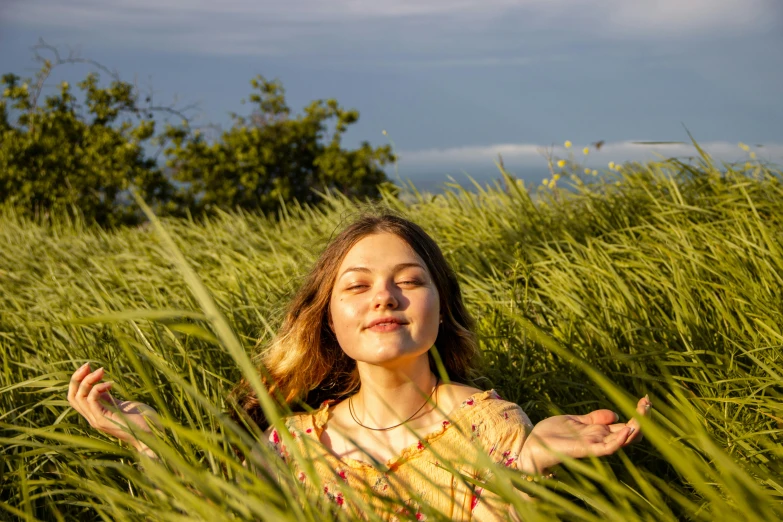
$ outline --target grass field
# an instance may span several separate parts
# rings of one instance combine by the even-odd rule
[[[630,416],[637,397],[649,394],[655,408],[651,421],[644,423],[645,441],[611,458],[567,463],[548,486],[516,482],[544,500],[523,506],[503,483],[499,493],[518,503],[527,520],[774,520],[783,518],[783,187],[780,169],[755,163],[741,167],[714,166],[706,157],[694,166],[673,162],[632,165],[575,183],[575,189],[507,187],[467,191],[456,187],[441,196],[410,196],[406,205],[388,196],[384,202],[420,223],[437,240],[458,273],[470,309],[476,317],[484,356],[484,388],[494,387],[507,399],[519,403],[534,422],[555,412],[582,413],[605,406]],[[277,222],[253,215],[220,215],[203,224],[169,220],[136,229],[102,231],[63,219],[32,223],[4,210],[0,225],[0,520],[320,520],[332,516],[283,473],[279,481],[244,468],[228,446],[249,447],[253,440],[221,415],[226,393],[243,372],[253,371],[248,355],[259,338],[266,340],[279,322],[282,305],[334,229],[358,211],[353,203],[334,197],[320,210],[289,206]],[[105,367],[115,393],[148,402],[161,412],[167,428],[157,446],[162,462],[138,462],[130,451],[94,431],[68,405],[65,399],[68,376],[85,361]]]

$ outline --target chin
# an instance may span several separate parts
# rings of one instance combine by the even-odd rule
[[[399,363],[412,360],[427,354],[429,347],[425,348],[382,344],[371,350],[364,351],[364,357],[357,358],[356,360],[370,364],[381,366],[394,366]]]

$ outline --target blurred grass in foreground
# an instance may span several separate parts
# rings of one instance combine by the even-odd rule
[[[518,505],[526,520],[770,520],[783,518],[783,404],[783,189],[780,169],[758,164],[738,170],[726,164],[718,170],[705,155],[697,167],[673,161],[625,166],[586,183],[575,176],[573,192],[539,187],[532,192],[506,178],[506,186],[469,192],[457,186],[440,196],[411,195],[406,205],[388,196],[384,201],[424,226],[437,240],[460,276],[468,305],[477,318],[485,360],[486,388],[495,387],[506,399],[519,403],[535,422],[550,414],[608,407],[630,416],[637,397],[649,393],[654,406],[653,420],[644,423],[645,441],[612,458],[568,463],[547,487],[514,481],[545,500],[534,504],[519,503],[510,487],[512,475],[499,474],[493,487]],[[306,498],[297,481],[283,470],[266,469],[257,462],[245,468],[230,446],[249,452],[254,439],[222,416],[227,389],[252,367],[248,355],[258,338],[268,339],[278,323],[283,304],[336,227],[356,214],[357,205],[333,195],[324,209],[288,207],[278,223],[248,214],[222,214],[203,224],[171,220],[145,228],[104,231],[65,221],[29,222],[3,210],[0,228],[0,520],[322,520],[331,516],[322,498]],[[167,426],[163,442],[149,441],[163,458],[140,465],[134,454],[95,432],[69,408],[65,398],[69,375],[85,361],[105,367],[116,394],[146,402],[160,411]]]

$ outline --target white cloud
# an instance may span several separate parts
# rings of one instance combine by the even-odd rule
[[[26,0],[7,7],[4,14],[5,22],[35,28],[55,28],[80,31],[118,45],[218,54],[285,54],[323,50],[338,40],[357,46],[372,46],[373,41],[392,42],[411,42],[409,49],[421,43],[439,42],[441,47],[418,46],[428,52],[453,50],[458,52],[486,45],[485,54],[501,53],[508,42],[501,38],[493,38],[493,24],[513,22],[519,39],[533,33],[558,32],[571,38],[584,37],[663,40],[758,30],[780,21],[781,9],[775,0],[659,0],[655,1],[597,0],[337,0],[156,0]]]
[[[493,165],[500,154],[506,166],[529,167],[541,166],[545,169],[547,162],[546,157],[547,151],[559,159],[567,159],[572,153],[574,161],[591,166],[606,166],[610,161],[617,162],[655,160],[674,157],[695,157],[699,154],[691,144],[646,145],[633,143],[641,140],[631,140],[622,142],[606,143],[598,150],[591,146],[589,154],[585,156],[581,149],[589,144],[576,144],[568,150],[561,145],[519,144],[501,144],[407,151],[398,152],[400,168],[407,170],[454,168],[472,168]],[[745,161],[748,156],[737,144],[720,141],[698,143],[715,161]],[[759,159],[780,164],[783,160],[783,144],[763,144],[762,147],[752,147]]]
[[[742,30],[765,25],[768,17],[778,9],[777,4],[764,0],[660,0],[656,2],[613,0],[607,13],[610,18],[610,24],[629,34],[641,31],[662,36],[700,32],[711,30]]]

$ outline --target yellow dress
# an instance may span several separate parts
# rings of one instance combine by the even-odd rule
[[[318,495],[322,497],[326,509],[345,509],[350,518],[362,518],[362,509],[369,505],[385,520],[425,520],[428,512],[436,511],[456,521],[507,520],[507,509],[495,495],[464,480],[460,475],[480,480],[487,479],[491,467],[474,465],[481,452],[494,463],[515,469],[522,446],[533,427],[528,417],[518,405],[501,399],[493,389],[473,394],[452,411],[441,427],[384,464],[373,465],[365,461],[336,457],[320,443],[320,437],[330,417],[332,402],[326,402],[316,412],[295,414],[286,419],[286,425],[301,455],[307,456],[320,480]],[[316,487],[293,458],[278,434],[273,431],[271,440],[277,452],[291,466],[296,477],[311,491]],[[385,499],[393,499],[396,504],[392,509],[381,509]]]

